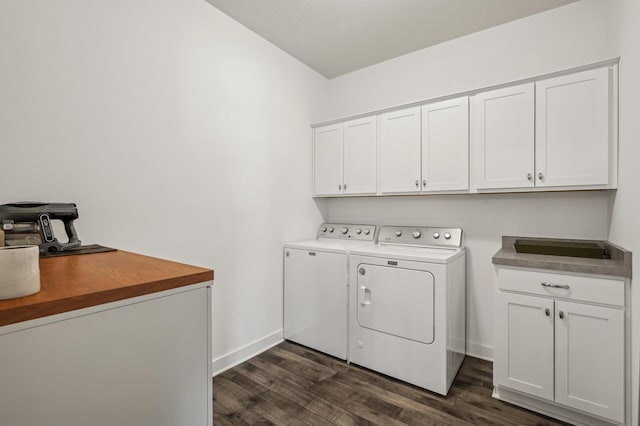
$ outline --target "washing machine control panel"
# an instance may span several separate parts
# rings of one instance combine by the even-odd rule
[[[331,238],[349,240],[375,241],[377,228],[375,225],[352,224],[332,223],[325,223],[320,226],[317,236],[317,238]]]
[[[419,227],[402,226],[383,226],[380,228],[378,241],[381,243],[433,247],[461,247],[462,243],[462,229],[458,228]]]

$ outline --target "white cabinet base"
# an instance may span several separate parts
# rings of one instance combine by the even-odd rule
[[[183,426],[212,425],[211,325],[211,290],[207,282],[15,324],[0,327],[0,424],[15,426],[113,426]]]
[[[492,394],[493,398],[519,406],[566,422],[578,425],[596,425],[600,426],[613,425],[619,426],[623,423],[614,423],[602,418],[596,417],[592,414],[586,414],[570,409],[565,408],[557,404],[540,399],[505,388],[494,386]]]

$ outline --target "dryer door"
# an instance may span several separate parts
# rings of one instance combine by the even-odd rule
[[[358,265],[357,292],[357,322],[362,327],[427,344],[434,343],[434,277],[430,272],[425,271],[367,264]]]

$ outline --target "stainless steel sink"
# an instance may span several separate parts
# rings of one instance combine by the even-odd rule
[[[586,258],[601,259],[610,259],[611,256],[606,246],[603,244],[588,242],[557,241],[545,240],[520,239],[517,239],[514,245],[516,252],[521,253],[561,256]]]

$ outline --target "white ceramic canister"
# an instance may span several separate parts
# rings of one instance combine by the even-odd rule
[[[39,249],[35,244],[28,246],[10,246],[0,247],[0,300],[22,297],[36,293],[40,291]]]

